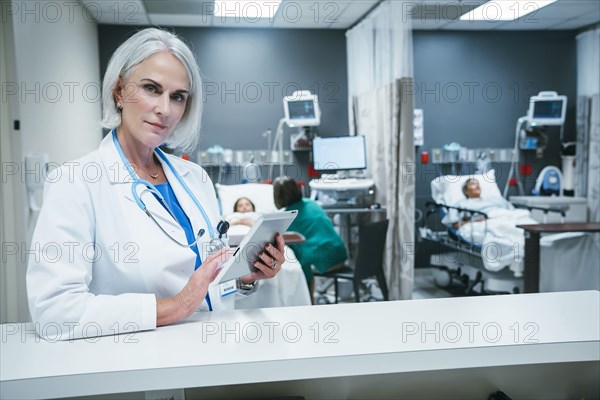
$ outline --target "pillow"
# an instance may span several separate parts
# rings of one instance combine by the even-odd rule
[[[273,186],[269,184],[246,183],[248,184],[227,185],[215,184],[215,185],[221,209],[221,214],[226,217],[234,212],[233,208],[236,201],[241,197],[248,197],[254,204],[257,212],[262,213],[277,212],[274,202],[273,195]]]
[[[454,206],[459,202],[466,198],[462,190],[466,181],[471,178],[477,179],[480,185],[481,191],[481,198],[486,198],[503,197],[496,182],[495,171],[492,169],[482,174],[468,175],[446,175],[435,178],[431,183],[431,189],[432,197],[436,203],[444,204]]]

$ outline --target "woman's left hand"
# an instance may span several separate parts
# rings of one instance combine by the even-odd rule
[[[253,264],[258,270],[246,275],[241,278],[244,284],[248,284],[263,279],[268,279],[272,278],[280,271],[283,264],[285,262],[284,251],[285,242],[281,234],[277,233],[275,237],[275,245],[270,243],[266,244],[264,249],[259,253],[259,257]]]

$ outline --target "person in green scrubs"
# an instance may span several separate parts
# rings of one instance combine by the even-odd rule
[[[340,236],[335,230],[331,221],[323,209],[315,202],[302,196],[302,192],[294,179],[283,176],[276,179],[273,185],[275,206],[279,209],[283,208],[287,211],[298,210],[298,215],[287,230],[301,233],[307,239],[304,243],[288,245],[294,252],[301,265],[307,281],[312,302],[313,298],[314,286],[313,266],[320,273],[331,272],[342,269],[348,256],[345,246]]]

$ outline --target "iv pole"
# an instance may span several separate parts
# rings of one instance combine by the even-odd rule
[[[284,161],[283,156],[283,125],[285,124],[286,118],[281,118],[278,124],[273,142],[273,150],[278,150],[279,172],[279,176],[283,176]],[[273,175],[273,168],[274,164],[271,162],[269,173],[269,177],[272,181]]]
[[[515,141],[511,162],[511,166],[506,184],[504,190],[503,194],[504,198],[507,198],[510,182],[514,174],[517,185],[519,195],[524,195],[523,187],[519,177],[518,162],[519,164],[519,141],[520,133],[523,128],[523,125],[527,123],[528,119],[527,115],[518,119],[516,124]]]

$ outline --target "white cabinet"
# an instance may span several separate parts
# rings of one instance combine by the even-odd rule
[[[566,213],[565,222],[587,222],[587,199],[582,197],[550,196],[510,196],[509,201],[514,204],[518,205],[538,207],[553,207],[568,206]],[[561,218],[560,214],[552,212],[547,214],[547,218],[545,221],[543,211],[537,210],[532,210],[531,215],[532,218],[542,223],[557,223],[561,222]]]

